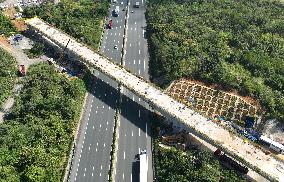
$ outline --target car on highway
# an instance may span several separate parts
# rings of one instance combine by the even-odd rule
[[[140,4],[139,2],[136,2],[134,6],[134,8],[139,8]]]
[[[119,13],[119,6],[115,6],[117,7],[112,11],[112,16],[117,17]]]

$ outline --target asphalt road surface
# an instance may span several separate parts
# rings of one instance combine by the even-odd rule
[[[108,181],[109,177],[110,161],[110,156],[114,127],[114,120],[118,99],[117,83],[101,73],[97,72],[96,75],[93,79],[94,82],[88,95],[86,105],[85,112],[82,119],[75,152],[74,158],[72,162],[72,168],[69,181],[89,182],[94,181],[99,182],[104,181]],[[118,17],[112,17],[111,12],[114,7],[118,5],[122,11],[125,4],[126,0],[124,4],[117,4],[111,6],[109,19],[113,19],[113,29],[106,29],[104,34],[100,52],[115,62],[120,63],[121,59],[121,54],[124,26],[125,12],[121,11],[120,12]],[[117,49],[113,49],[116,44]]]
[[[116,172],[116,182],[127,181],[139,182],[139,161],[134,157],[146,148],[148,156],[148,181],[153,181],[152,165],[151,140],[148,112],[148,104],[144,103],[143,101],[128,90],[124,88],[122,90],[123,95],[121,107],[121,111],[118,146],[118,158]],[[126,52],[124,62],[124,67],[134,73],[147,79],[149,78],[148,71],[148,57],[147,40],[145,36],[146,25],[145,14],[146,9],[145,6],[145,1],[139,0],[130,0],[128,21],[127,26],[128,26],[127,33]],[[140,8],[134,8],[133,6],[136,2],[140,2]]]

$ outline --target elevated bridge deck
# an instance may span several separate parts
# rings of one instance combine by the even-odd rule
[[[284,166],[283,162],[276,160],[273,156],[267,155],[261,150],[248,143],[243,142],[243,139],[230,133],[222,127],[212,122],[207,121],[207,119],[169,96],[162,91],[151,84],[110,61],[106,58],[95,52],[86,46],[78,42],[73,38],[59,30],[45,23],[41,20],[37,18],[33,18],[26,21],[30,28],[36,31],[45,38],[47,38],[60,47],[64,48],[68,42],[67,50],[79,56],[84,63],[91,67],[93,67],[110,77],[130,90],[138,96],[143,99],[163,115],[184,125],[194,131],[197,136],[217,147],[221,148],[232,155],[246,162],[249,166],[259,170],[263,174],[269,175],[271,179],[279,180],[284,178]],[[220,137],[220,135],[226,137]]]

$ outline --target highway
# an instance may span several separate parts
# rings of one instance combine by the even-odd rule
[[[148,112],[148,104],[147,104],[135,95],[125,88],[123,88],[121,92],[123,93],[121,108],[121,112],[118,143],[118,152],[116,174],[116,182],[125,181],[139,181],[139,162],[135,157],[142,150],[146,149],[148,154],[148,181],[153,181],[152,166],[151,139]],[[149,79],[148,70],[148,61],[149,63],[148,55],[147,40],[144,36],[145,34],[146,20],[144,14],[146,10],[144,2],[140,0],[140,8],[134,8],[133,6],[137,1],[133,0],[129,0],[129,15],[127,18],[127,30],[126,52],[123,64],[125,68],[138,75],[142,76],[146,79]]]
[[[89,182],[92,181],[108,181],[109,177],[111,147],[112,143],[114,127],[114,120],[118,99],[117,83],[101,73],[97,72],[93,80],[93,84],[90,88],[87,98],[85,109],[80,126],[79,134],[78,135],[75,155],[72,164],[72,168],[69,181]],[[121,11],[118,17],[112,17],[111,11],[115,6],[119,5],[121,10],[125,7],[126,0],[124,4],[114,4],[111,7],[108,19],[113,19],[113,29],[106,29],[106,30],[103,36],[100,52],[116,63],[120,63],[122,54],[121,54],[124,26],[125,12]],[[117,45],[117,49],[113,49],[115,45]]]

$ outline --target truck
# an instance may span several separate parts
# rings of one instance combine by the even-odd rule
[[[147,182],[147,178],[148,166],[147,154],[146,150],[142,150],[140,153],[139,157],[140,163],[140,169],[139,178],[139,182]]]
[[[25,65],[21,65],[20,64],[19,69],[18,71],[20,76],[25,76],[26,74],[26,72]]]

